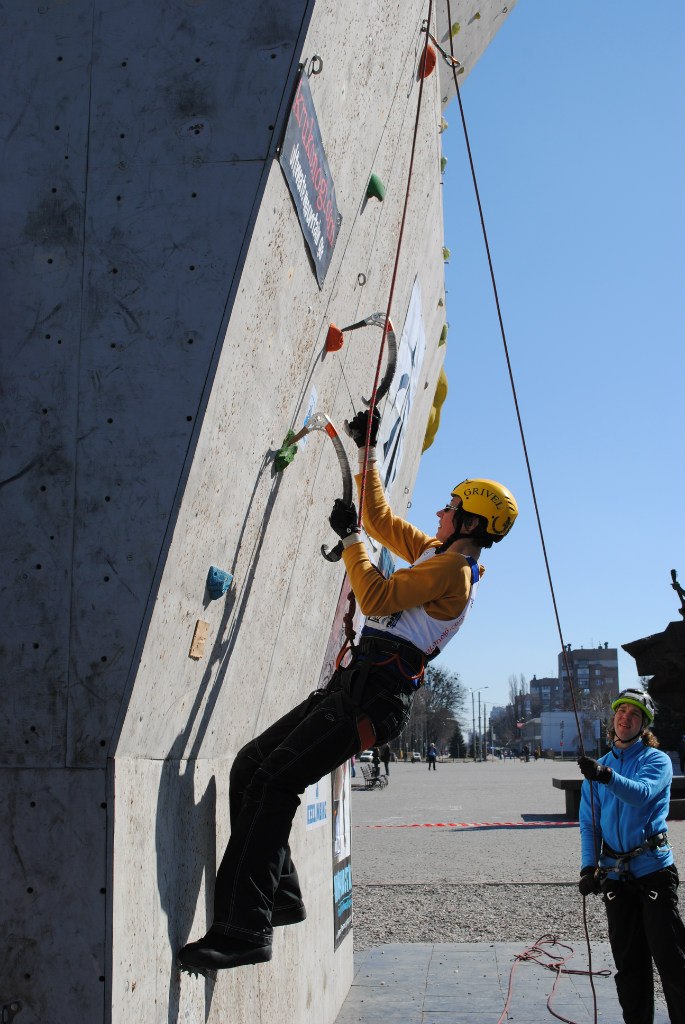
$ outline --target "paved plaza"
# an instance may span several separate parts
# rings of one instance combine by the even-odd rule
[[[576,762],[532,762],[439,763],[436,772],[428,772],[426,764],[391,764],[389,785],[381,790],[364,790],[359,773],[352,783],[352,849],[354,915],[355,979],[336,1024],[463,1024],[519,1020],[534,1024],[555,1020],[546,1007],[557,974],[544,965],[569,956],[568,969],[586,971],[588,963],[581,900],[576,888],[579,868],[579,830],[565,818],[564,794],[551,783],[553,778],[577,778]],[[581,1024],[594,1021],[593,995],[587,975],[561,974],[551,1006],[560,1017]],[[610,971],[613,967],[600,899],[587,899],[593,971]],[[597,1020],[603,1024],[622,1024],[612,976],[595,977],[597,999]],[[677,864],[685,865],[685,821],[673,821],[668,824]],[[538,962],[516,960],[547,933],[557,940],[538,955]],[[657,989],[656,1024],[667,1024],[667,1012]],[[507,1003],[511,972],[515,964],[511,992]]]

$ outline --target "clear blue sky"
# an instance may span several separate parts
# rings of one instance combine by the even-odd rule
[[[685,6],[681,0],[667,0],[651,8],[636,2],[521,0],[461,88],[529,453],[565,641],[575,648],[607,642],[612,647],[659,631],[678,617],[678,601],[670,585],[671,567],[685,586],[685,343],[682,314],[685,224],[685,75]],[[436,441],[422,459],[409,517],[424,529],[434,530],[436,510],[461,478],[480,475],[505,481],[519,500],[520,517],[510,537],[482,557],[487,569],[472,616],[438,662],[459,672],[464,686],[489,688],[480,695],[488,704],[507,702],[509,675],[556,675],[559,643],[497,320],[456,99],[445,112],[450,125],[442,140],[448,163],[444,177],[445,238],[452,255],[446,270],[448,336],[446,363],[449,391]],[[619,651],[620,685],[637,681],[634,659]]]

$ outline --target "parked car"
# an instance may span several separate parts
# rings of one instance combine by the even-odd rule
[[[422,761],[422,757],[420,752],[414,751],[411,755],[411,763],[420,762]]]
[[[360,762],[372,762],[372,749],[362,751],[358,756],[357,759]]]

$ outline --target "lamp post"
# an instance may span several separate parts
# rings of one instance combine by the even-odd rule
[[[473,753],[473,761],[479,760],[476,754],[476,742],[475,719],[475,700],[474,695],[490,687],[486,686],[479,688],[468,688],[472,698],[472,731]],[[479,729],[480,727],[480,695],[479,697]]]

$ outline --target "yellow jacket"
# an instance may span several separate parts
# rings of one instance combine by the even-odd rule
[[[387,580],[370,560],[363,542],[353,543],[343,549],[343,559],[360,609],[367,617],[367,626],[374,631],[390,632],[411,642],[428,656],[434,656],[458,630],[474,600],[478,582],[485,569],[452,548],[436,556],[440,543],[392,512],[387,502],[377,467],[373,462],[367,473],[364,515],[364,526],[368,534],[397,556],[410,563],[409,567],[398,569]],[[358,489],[361,477],[356,477]]]

